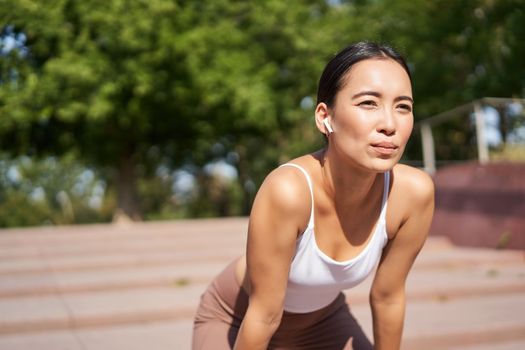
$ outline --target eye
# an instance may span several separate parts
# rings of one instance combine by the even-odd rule
[[[403,110],[405,112],[412,112],[412,106],[407,104],[401,104],[397,105],[397,108]]]
[[[377,103],[375,101],[371,100],[366,100],[359,103],[358,102],[358,106],[360,106],[366,108],[372,108],[377,106]]]

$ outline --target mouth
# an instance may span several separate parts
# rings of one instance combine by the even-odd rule
[[[398,146],[391,142],[385,142],[374,143],[370,145],[375,151],[381,155],[389,155],[393,154],[397,151],[399,147]]]

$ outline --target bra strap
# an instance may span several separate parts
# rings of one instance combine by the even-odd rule
[[[304,175],[307,181],[310,192],[311,198],[311,209],[310,218],[308,224],[308,228],[313,227],[314,225],[314,202],[313,187],[312,182],[308,174],[305,169],[298,165],[293,163],[285,163],[279,167],[288,166],[294,167],[300,170]]]

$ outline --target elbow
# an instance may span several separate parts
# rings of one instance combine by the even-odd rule
[[[269,310],[264,308],[260,308],[256,305],[250,304],[242,321],[241,327],[234,346],[234,349],[266,349],[272,336],[277,330],[280,324],[282,317],[282,313],[277,310]]]
[[[375,305],[397,305],[401,304],[404,305],[405,301],[405,293],[404,289],[399,290],[394,292],[395,291],[384,291],[376,290],[372,289],[369,296],[370,304]]]
[[[283,307],[273,307],[269,308],[260,306],[254,303],[255,304],[250,304],[246,313],[245,318],[258,324],[269,330],[274,331],[278,328],[281,322],[283,314]]]
[[[279,326],[281,322],[283,313],[283,308],[264,312],[259,314],[259,321],[269,328],[275,331]]]
[[[275,331],[279,326],[281,322],[283,313],[282,311],[279,313],[275,313],[267,315],[264,319],[264,320],[269,328]]]

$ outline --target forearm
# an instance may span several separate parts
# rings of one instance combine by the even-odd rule
[[[280,323],[281,315],[270,316],[262,317],[261,314],[252,309],[248,308],[247,312],[244,318],[240,328],[234,348],[234,350],[266,350],[269,342],[271,338],[277,329]]]
[[[371,304],[373,323],[375,350],[396,350],[400,349],[404,321],[405,307],[405,299],[404,296],[391,300],[375,300],[371,299]]]

